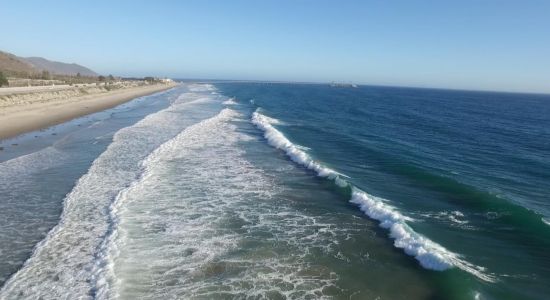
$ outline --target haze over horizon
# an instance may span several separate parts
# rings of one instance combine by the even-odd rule
[[[550,93],[550,17],[550,1],[469,1],[453,2],[400,1],[389,3],[378,1],[207,1],[172,1],[135,3],[130,1],[96,1],[93,5],[68,1],[54,1],[46,5],[38,1],[5,1],[0,12],[0,26],[5,29],[0,49],[21,56],[35,56],[87,66],[99,73],[129,76],[167,76],[175,78],[188,78],[317,82],[341,81],[362,84],[546,93]]]

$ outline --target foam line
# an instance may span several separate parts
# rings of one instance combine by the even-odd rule
[[[224,101],[223,103],[222,101],[222,104],[227,105],[236,105],[239,103],[235,101],[235,98],[229,98],[229,99]]]
[[[350,202],[355,204],[369,217],[380,222],[380,226],[390,231],[389,235],[394,241],[394,247],[402,249],[407,254],[417,259],[422,267],[432,270],[441,271],[456,267],[468,272],[485,281],[494,282],[495,278],[484,273],[485,269],[465,261],[461,257],[413,230],[406,222],[413,220],[403,215],[394,207],[389,204],[387,200],[371,195],[353,185],[343,177],[347,176],[327,167],[312,158],[298,146],[289,141],[284,135],[271,124],[278,124],[278,120],[263,115],[257,111],[252,114],[252,123],[264,132],[264,136],[270,145],[283,151],[293,161],[317,173],[318,176],[333,180],[335,184],[341,187],[350,187],[352,192]]]
[[[204,93],[213,89],[211,85],[192,85],[188,88],[198,92],[184,92],[166,108],[148,115],[133,125],[121,129],[114,134],[112,142],[103,153],[94,160],[87,172],[78,180],[70,193],[65,197],[59,222],[35,248],[31,256],[25,263],[22,268],[12,275],[0,290],[0,299],[36,299],[40,298],[61,299],[85,299],[95,297],[96,289],[101,283],[95,279],[98,260],[101,260],[99,250],[112,229],[110,209],[119,192],[137,180],[143,169],[138,163],[158,147],[187,127],[200,121],[193,118],[182,118],[183,111],[192,111],[197,117],[208,111],[206,103],[215,98]]]
[[[129,193],[131,193],[147,180],[151,176],[150,169],[159,161],[165,158],[165,152],[174,151],[190,131],[197,130],[197,128],[215,128],[216,124],[232,118],[238,113],[225,107],[215,116],[183,129],[179,134],[160,145],[145,158],[140,163],[143,170],[142,174],[126,188],[120,191],[111,205],[109,211],[112,229],[103,241],[99,249],[98,259],[94,264],[92,282],[96,290],[95,299],[108,299],[113,298],[117,291],[112,288],[113,283],[117,280],[114,271],[114,260],[118,255],[119,247],[116,243],[118,236],[118,230],[120,226],[120,210]]]

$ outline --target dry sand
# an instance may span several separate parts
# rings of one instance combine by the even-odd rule
[[[49,99],[46,95],[39,93],[35,93],[31,95],[20,95],[14,96],[8,100],[4,99],[4,105],[0,105],[0,140],[16,136],[23,133],[55,125],[85,115],[113,107],[137,97],[143,96],[168,89],[174,87],[176,84],[165,85],[165,84],[152,85],[135,87],[121,89],[110,91],[91,91],[81,94],[73,94],[59,95],[54,98]],[[33,101],[28,101],[30,96]]]

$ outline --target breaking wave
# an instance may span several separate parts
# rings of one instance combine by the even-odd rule
[[[261,114],[257,111],[253,113],[251,121],[257,127],[263,131],[265,137],[270,145],[283,151],[293,161],[315,172],[319,176],[333,181],[337,186],[351,189],[351,197],[350,202],[356,204],[367,216],[378,221],[381,227],[389,230],[389,235],[394,241],[394,246],[402,250],[407,254],[418,260],[421,266],[427,269],[441,271],[456,267],[468,272],[483,280],[491,282],[495,281],[494,276],[485,273],[485,268],[471,264],[456,254],[416,232],[406,222],[414,220],[402,214],[385,199],[371,195],[353,185],[347,180],[347,176],[327,167],[320,162],[315,160],[304,151],[302,147],[294,144],[282,133],[274,127],[279,121]]]
[[[108,147],[92,164],[88,172],[77,181],[73,189],[64,199],[63,211],[59,222],[35,248],[31,257],[25,262],[24,266],[7,281],[0,291],[0,299],[13,298],[37,299],[46,297],[54,299],[93,298],[96,292],[96,282],[94,270],[100,255],[99,250],[111,228],[110,204],[116,199],[118,193],[136,180],[142,170],[139,162],[164,142],[185,128],[211,115],[208,105],[215,98],[203,92],[213,89],[208,85],[204,86],[193,84],[188,86],[188,90],[175,99],[168,108],[149,115],[134,125],[119,130],[113,137],[113,141]],[[196,111],[193,115],[183,119],[181,113],[190,110]]]
[[[223,101],[225,102],[221,102],[225,105],[235,105],[239,103],[237,102],[236,102],[234,98],[228,98],[230,99]]]

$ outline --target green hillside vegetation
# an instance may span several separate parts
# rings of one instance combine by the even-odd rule
[[[9,83],[7,79],[4,74],[0,71],[0,87],[5,86],[7,86]]]

